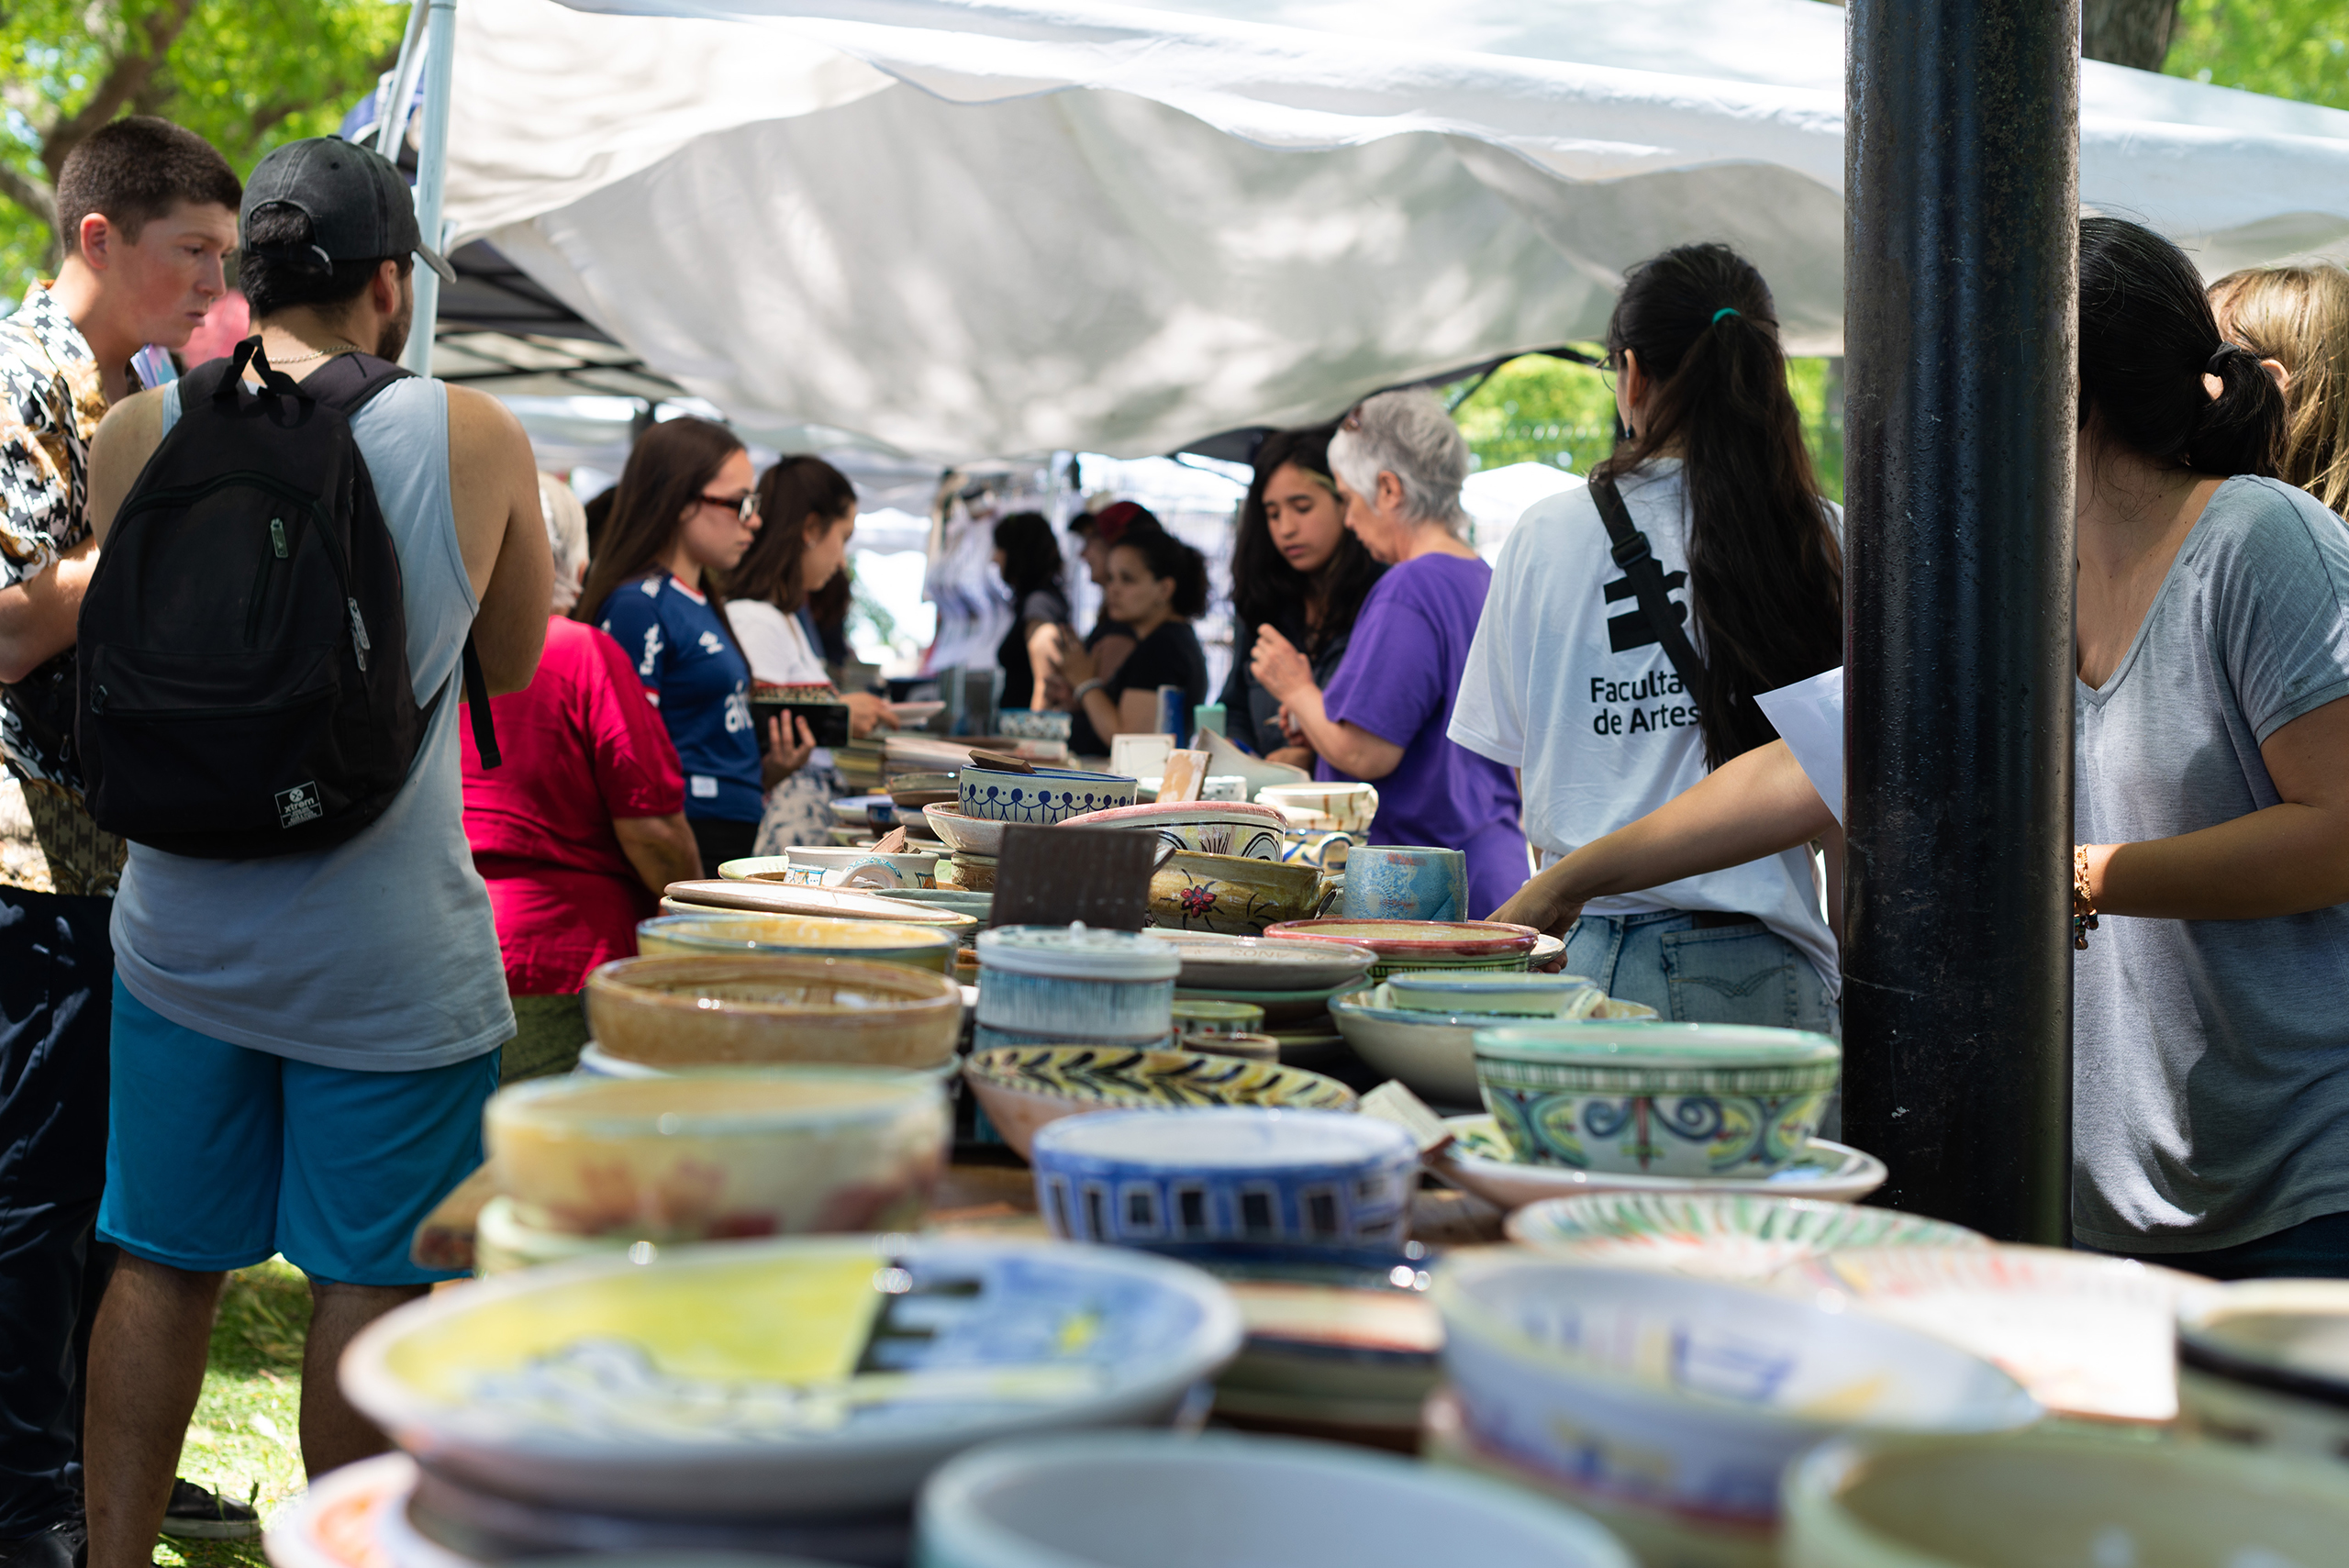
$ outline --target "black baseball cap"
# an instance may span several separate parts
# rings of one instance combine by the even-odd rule
[[[422,242],[410,191],[397,168],[370,147],[326,136],[280,145],[262,159],[246,183],[239,218],[239,244],[250,252],[249,229],[253,214],[264,207],[285,206],[303,213],[311,221],[313,242],[309,247],[258,247],[272,259],[329,266],[334,262],[395,258],[413,252],[443,279],[453,284],[456,274],[447,260]]]

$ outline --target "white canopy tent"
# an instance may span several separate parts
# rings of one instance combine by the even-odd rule
[[[484,238],[652,368],[752,427],[816,422],[930,457],[1078,449],[1126,454],[1169,450],[1223,428],[1326,418],[1364,392],[1518,350],[1598,336],[1623,266],[1684,239],[1727,239],[1771,278],[1794,352],[1837,352],[1842,339],[1842,12],[1809,0],[1184,0],[1144,7],[1080,0],[464,0],[457,8],[445,207],[456,240]],[[2349,240],[2349,115],[2087,61],[2083,69],[2083,201],[2143,219],[2187,244],[2210,273]]]

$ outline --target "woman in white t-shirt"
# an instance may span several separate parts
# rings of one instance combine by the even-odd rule
[[[1592,487],[1552,497],[1529,509],[1503,548],[1448,731],[1457,743],[1520,771],[1525,831],[1545,863],[1643,816],[1698,782],[1708,771],[1774,738],[1753,696],[1836,666],[1842,655],[1842,566],[1835,508],[1820,495],[1789,392],[1771,295],[1760,273],[1724,245],[1677,247],[1631,270],[1609,328],[1607,361],[1626,439],[1592,473]],[[1570,934],[1566,965],[1619,997],[1653,1006],[1668,1019],[1834,1029],[1838,1021],[1836,958],[1809,853],[1797,849],[1741,866],[1588,903]],[[1597,499],[1611,484],[1659,566],[1668,611],[1696,668],[1686,681],[1615,552]],[[1521,918],[1521,895],[1494,917]]]
[[[731,575],[726,614],[757,684],[830,684],[821,656],[811,645],[797,613],[809,595],[843,569],[855,524],[857,504],[852,484],[834,467],[815,456],[786,457],[762,475],[757,488],[762,530]],[[823,845],[833,821],[829,803],[845,791],[829,749],[818,749],[806,765],[769,791],[754,846],[756,855],[779,854],[792,845]],[[852,734],[860,738],[893,721],[888,703],[868,693],[847,693]]]

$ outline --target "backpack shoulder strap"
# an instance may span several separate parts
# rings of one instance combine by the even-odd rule
[[[1681,626],[1682,608],[1670,601],[1663,573],[1644,533],[1636,528],[1612,477],[1593,478],[1587,485],[1610,539],[1612,558],[1630,582],[1638,604],[1691,697],[1698,696],[1705,670]]]

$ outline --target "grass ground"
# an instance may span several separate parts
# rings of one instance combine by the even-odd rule
[[[213,1333],[204,1390],[184,1440],[178,1473],[259,1507],[265,1521],[306,1484],[297,1439],[302,1344],[311,1308],[305,1276],[282,1260],[273,1261],[231,1274]],[[155,1551],[155,1562],[179,1568],[260,1568],[266,1561],[258,1540],[242,1542],[184,1541],[165,1538]]]

